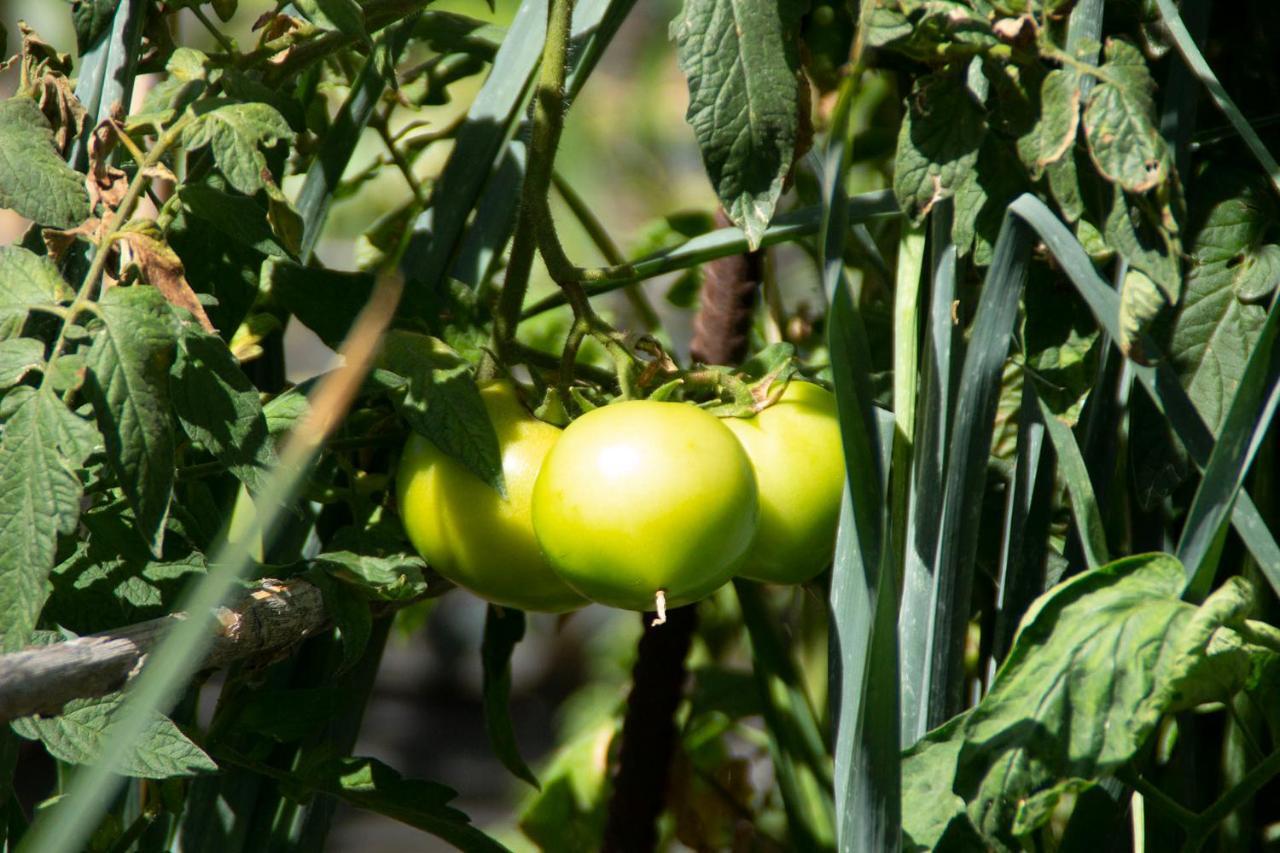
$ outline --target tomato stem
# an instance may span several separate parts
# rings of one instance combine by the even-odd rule
[[[656,614],[655,618],[651,621],[650,626],[655,627],[663,625],[667,623],[666,604],[666,594],[664,589],[658,589],[655,594],[655,608]]]
[[[512,346],[528,286],[534,252],[538,246],[540,229],[550,225],[547,196],[551,181],[555,153],[562,133],[565,101],[565,83],[573,4],[573,0],[553,0],[549,6],[546,39],[543,50],[539,82],[533,96],[533,115],[526,174],[522,189],[521,204],[505,279],[495,314],[493,350],[504,363],[513,361]],[[494,378],[498,373],[498,366],[492,356],[486,355],[480,367],[480,378]]]

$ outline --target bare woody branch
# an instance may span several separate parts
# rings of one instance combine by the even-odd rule
[[[38,713],[52,715],[73,699],[98,697],[122,688],[141,668],[147,654],[185,614],[179,613],[123,628],[0,656],[0,722]],[[265,578],[233,607],[218,608],[214,640],[201,669],[215,669],[246,658],[280,655],[329,624],[330,620],[319,589],[307,581],[297,579],[284,582]]]

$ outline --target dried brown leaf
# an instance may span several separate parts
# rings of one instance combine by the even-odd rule
[[[185,277],[185,271],[180,258],[166,243],[142,231],[128,230],[120,233],[121,270],[134,265],[143,280],[157,289],[170,304],[184,309],[191,313],[207,332],[216,333],[215,329],[194,291]]]

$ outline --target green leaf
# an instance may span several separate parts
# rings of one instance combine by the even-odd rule
[[[110,27],[119,0],[79,0],[72,4],[71,14],[76,36],[77,52],[82,55],[88,51]]]
[[[379,813],[439,837],[463,850],[479,853],[506,853],[506,848],[470,824],[466,815],[447,804],[457,795],[454,791],[440,784],[424,781],[404,779],[392,768],[373,758],[348,757],[334,760],[307,772],[301,782],[312,789],[330,794],[351,805]]]
[[[91,764],[100,761],[105,752],[112,749],[109,726],[123,700],[119,693],[104,698],[72,701],[55,718],[27,717],[12,723],[13,730],[28,740],[40,740],[53,757],[71,764]],[[217,765],[167,718],[157,714],[147,726],[144,735],[129,754],[117,757],[119,771],[131,776],[150,779],[164,779],[217,771]]]
[[[1139,336],[1150,328],[1150,322],[1165,309],[1177,304],[1182,295],[1181,246],[1177,236],[1165,228],[1147,200],[1140,196],[1132,196],[1117,187],[1104,226],[1106,242],[1121,254],[1132,269],[1142,274],[1147,281],[1137,278],[1125,282],[1121,289],[1121,308],[1127,321],[1121,326],[1120,346],[1128,354],[1138,354],[1140,360]]]
[[[359,39],[367,43],[371,40],[365,26],[363,9],[353,0],[306,0],[298,5],[309,16],[314,16],[322,26],[329,25],[350,37]]]
[[[256,389],[242,371],[224,342],[216,336],[203,334],[193,328],[188,328],[178,342],[178,356],[171,372],[171,391],[174,408],[187,434],[209,451],[255,494],[261,493],[265,480],[276,461],[276,456]]]
[[[7,615],[0,623],[0,649],[11,651],[25,645],[48,596],[46,579],[54,564],[58,534],[70,534],[75,530],[83,487],[76,472],[98,441],[92,425],[67,409],[50,390],[21,386],[6,394],[0,407],[4,430],[0,431],[0,609]]]
[[[866,46],[890,49],[921,62],[937,64],[972,56],[998,44],[989,20],[966,3],[955,0],[882,0],[868,6],[864,25]]]
[[[1259,302],[1265,300],[1276,288],[1280,281],[1280,245],[1268,244],[1261,247],[1241,260],[1233,277],[1233,283],[1237,297],[1244,302]]]
[[[413,430],[431,440],[442,452],[458,460],[477,476],[505,496],[505,487],[501,455],[496,434],[472,376],[471,365],[437,339],[412,333],[394,331],[386,337],[382,358],[387,369],[405,378],[404,397],[396,399],[398,410]]]
[[[306,393],[294,388],[275,397],[264,405],[263,412],[266,421],[268,432],[272,437],[277,437],[293,428],[297,421],[307,413],[309,405]]]
[[[803,4],[765,0],[685,0],[681,14],[671,23],[671,35],[676,41],[679,64],[689,81],[690,102],[686,118],[696,134],[709,177],[730,219],[745,231],[749,245],[755,249],[771,220],[786,177],[802,143],[800,62],[797,39]]]
[[[1129,356],[1141,360],[1146,356],[1142,354],[1141,339],[1167,305],[1164,295],[1153,280],[1140,270],[1130,268],[1123,278],[1120,289],[1120,311],[1118,320],[1121,332],[1121,347]]]
[[[31,305],[48,306],[70,299],[74,295],[49,258],[37,255],[21,246],[2,246],[0,250],[0,339],[10,337],[19,332]]]
[[[265,186],[263,173],[269,174],[266,160],[259,147],[292,141],[294,134],[286,120],[275,108],[260,102],[237,103],[226,99],[214,99],[200,103],[196,108],[199,118],[184,130],[182,140],[185,147],[192,149],[209,146],[218,167],[231,185],[245,195],[252,195]]]
[[[515,647],[525,634],[525,614],[521,611],[490,604],[487,609],[481,653],[483,677],[483,701],[485,726],[491,746],[497,758],[511,773],[536,788],[540,787],[538,780],[520,755],[510,714],[509,702],[511,683],[511,660]]]
[[[326,611],[330,613],[338,631],[341,648],[341,658],[337,671],[338,675],[347,672],[362,658],[372,633],[372,616],[368,601],[363,596],[351,595],[349,590],[322,569],[308,573],[307,577],[321,591]]]
[[[917,78],[907,102],[907,112],[900,129],[894,168],[893,188],[900,205],[916,221],[921,221],[937,202],[953,196],[961,184],[972,178],[987,130],[982,111],[967,88],[963,74],[938,73]],[[956,217],[976,217],[977,210],[959,209]]]
[[[1074,435],[1070,428],[1055,416],[1042,399],[1038,401],[1042,421],[1045,425],[1058,459],[1059,472],[1066,483],[1077,533],[1089,568],[1096,568],[1109,560],[1105,528],[1088,470]]]
[[[84,176],[68,166],[55,150],[52,129],[37,104],[27,97],[16,96],[0,103],[0,208],[8,208],[38,223],[57,228],[72,228],[88,218],[90,211],[89,198]]]
[[[1080,104],[1081,98],[1079,76],[1073,69],[1055,69],[1048,73],[1041,84],[1040,97],[1041,114],[1034,133],[1038,149],[1037,156],[1032,171],[1033,177],[1038,177],[1045,167],[1062,159],[1070,150],[1076,138],[1080,120]]]
[[[908,851],[928,851],[951,848],[944,846],[944,838],[965,828],[974,841],[978,840],[965,812],[965,802],[952,789],[963,739],[957,736],[966,719],[966,715],[959,715],[923,737],[902,754],[902,791],[904,802],[912,805],[903,811],[904,849]]]
[[[44,363],[45,342],[32,338],[13,338],[0,341],[0,389],[6,389],[20,382],[30,370],[44,368]]]
[[[1129,761],[1150,735],[1163,714],[1187,701],[1188,680],[1219,627],[1243,620],[1252,602],[1247,586],[1228,585],[1199,608],[1179,600],[1186,579],[1181,563],[1166,554],[1129,557],[1081,574],[1051,590],[1034,603],[1023,620],[1011,650],[987,696],[969,714],[959,732],[964,741],[959,757],[954,790],[966,799],[968,815],[987,841],[1005,849],[1019,849],[1011,834],[1019,803],[1068,779],[1102,777]]]
[[[267,221],[267,212],[254,200],[223,192],[207,185],[194,184],[182,186],[178,193],[178,198],[185,212],[201,220],[223,234],[262,254],[280,258],[288,257],[288,253],[272,231]]]
[[[558,853],[596,853],[600,850],[606,818],[606,799],[608,795],[608,760],[603,760],[618,729],[617,720],[610,718],[576,734],[557,751],[553,760],[542,774],[543,788],[520,810],[519,825],[524,834],[543,850],[554,850]]]
[[[974,168],[964,173],[955,188],[952,240],[961,256],[969,254],[971,249],[974,263],[984,267],[991,263],[994,247],[1008,203],[1029,187],[1022,170],[1008,165],[1018,156],[1011,145],[989,133],[982,143]]]
[[[1259,245],[1274,214],[1274,207],[1262,188],[1251,183],[1240,184],[1240,176],[1210,176],[1224,186],[1196,235],[1184,299],[1177,316],[1170,344],[1170,353],[1184,387],[1212,431],[1216,433],[1238,386],[1248,358],[1265,321],[1266,307],[1242,299],[1238,276],[1244,271],[1246,288],[1250,287],[1251,269],[1270,265],[1271,250]]]
[[[358,588],[364,597],[389,602],[407,602],[428,594],[433,584],[426,576],[428,570],[425,562],[415,554],[397,554],[387,557],[359,554],[349,551],[331,551],[316,556],[312,563],[337,579]]]
[[[105,442],[108,462],[138,521],[138,531],[155,555],[159,555],[174,482],[174,441],[170,410],[170,367],[174,359],[176,321],[165,298],[154,287],[111,287],[99,302],[98,311],[102,325],[89,351],[86,388]]]
[[[1130,192],[1141,193],[1156,187],[1168,178],[1171,165],[1168,149],[1157,127],[1154,97],[1155,85],[1144,57],[1138,48],[1123,40],[1109,38],[1105,47],[1105,60],[1100,70],[1104,76],[1091,92],[1084,112],[1083,121],[1089,151],[1098,170],[1108,179]]]
[[[134,530],[135,521],[121,501],[83,513],[80,521],[88,535],[81,537],[75,554],[55,567],[50,577],[53,590],[42,616],[44,621],[81,634],[92,633],[160,617],[172,611],[188,581],[208,570],[202,555],[196,551],[166,562],[155,562]],[[215,515],[214,524],[222,520]]]

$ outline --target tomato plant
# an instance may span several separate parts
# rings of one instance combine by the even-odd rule
[[[408,850],[426,833],[465,851],[1272,850],[1280,818],[1280,564],[1276,413],[1280,402],[1279,3],[1154,0],[446,0],[8,0],[0,13],[0,722],[0,842],[23,853],[346,850],[377,836]]]

